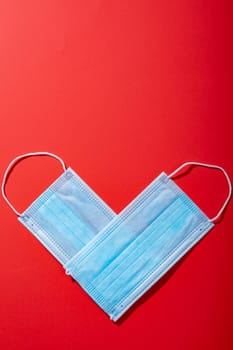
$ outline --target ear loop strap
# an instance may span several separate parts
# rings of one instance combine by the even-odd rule
[[[231,181],[226,171],[221,167],[220,166],[203,163],[195,162],[186,162],[183,164],[170,174],[167,176],[170,178],[174,177],[177,173],[185,167],[191,165],[199,166],[216,169],[221,171],[224,175],[227,181],[229,189],[227,198],[226,199],[224,203],[218,212],[217,215],[210,219],[211,222],[213,222],[217,220],[222,214],[229,202],[231,198],[232,194],[232,186]]]
[[[56,155],[52,153],[46,152],[31,152],[33,153],[28,153],[18,156],[11,161],[8,166],[4,173],[2,182],[1,189],[2,195],[4,199],[9,206],[17,216],[21,216],[23,214],[19,212],[15,209],[15,208],[11,203],[7,197],[5,190],[6,183],[11,170],[17,162],[23,159],[34,156],[48,156],[54,158],[60,162],[65,173],[66,169],[66,167],[64,162],[61,158]]]

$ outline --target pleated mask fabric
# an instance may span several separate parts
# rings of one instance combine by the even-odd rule
[[[37,152],[35,153],[28,153],[15,158],[10,164],[5,172],[2,187],[2,192],[3,196],[20,221],[50,252],[63,266],[68,261],[90,241],[104,227],[117,215],[113,211],[71,168],[66,169],[65,165],[62,159],[55,155],[47,152]],[[56,179],[54,183],[50,186],[22,213],[18,212],[9,201],[5,192],[5,186],[7,178],[12,168],[21,160],[33,156],[49,156],[55,158],[61,163],[64,173]]]
[[[66,270],[108,315],[115,322],[187,252],[214,226],[214,222],[222,213],[231,197],[231,184],[228,176],[223,168],[201,163],[187,162],[169,176],[163,173],[159,176],[97,235],[65,265]],[[229,187],[228,197],[218,214],[210,220],[195,203],[174,182],[171,178],[186,165],[200,165],[218,169],[222,171],[226,177]]]

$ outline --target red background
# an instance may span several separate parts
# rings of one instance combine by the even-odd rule
[[[9,0],[0,2],[0,168],[1,175],[10,160],[21,153],[40,150],[53,152],[59,155],[117,212],[124,208],[140,191],[162,171],[171,172],[184,161],[202,161],[223,165],[233,179],[232,151],[233,147],[232,128],[232,64],[233,60],[232,39],[232,1],[198,0],[119,1],[25,0]],[[229,206],[222,221],[118,323],[114,324],[70,278],[66,276],[62,267],[17,220],[1,198],[0,207],[0,349],[87,349],[94,347],[105,349],[233,349],[233,261],[232,202]],[[25,209],[37,195],[62,173],[59,164],[45,157],[25,160],[18,165],[8,182],[7,193],[19,211]],[[222,175],[216,171],[196,168],[177,182],[209,216],[215,215],[227,193],[227,185]]]

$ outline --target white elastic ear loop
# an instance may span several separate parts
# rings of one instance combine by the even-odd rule
[[[17,216],[21,216],[23,214],[19,212],[18,212],[8,199],[6,194],[5,191],[6,182],[9,174],[11,170],[18,161],[25,158],[33,156],[49,156],[54,158],[58,160],[61,164],[64,171],[66,171],[66,167],[64,162],[61,158],[56,155],[52,153],[46,152],[31,152],[33,153],[28,153],[18,156],[11,161],[8,166],[4,173],[2,182],[1,189],[2,195],[4,199],[9,206]]]
[[[231,181],[226,171],[221,167],[220,166],[203,163],[195,162],[186,162],[183,164],[170,174],[169,173],[168,177],[171,178],[177,174],[180,170],[187,166],[191,165],[204,166],[202,167],[213,168],[219,170],[224,174],[228,184],[229,190],[228,195],[223,205],[215,217],[214,217],[209,220],[213,222],[215,221],[220,217],[228,204],[232,195],[232,186]]]

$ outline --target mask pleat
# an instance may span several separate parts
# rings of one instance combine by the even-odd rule
[[[189,197],[164,174],[162,174],[150,185],[104,229],[75,256],[66,264],[67,270],[107,313],[115,320],[141,295],[173,265],[183,253],[207,232],[213,225],[205,214],[193,203]]]
[[[107,225],[116,214],[106,205],[76,173],[69,168],[66,172],[55,181],[47,190],[42,193],[22,215],[19,219],[52,253],[63,264],[71,258],[87,244],[103,227]]]

